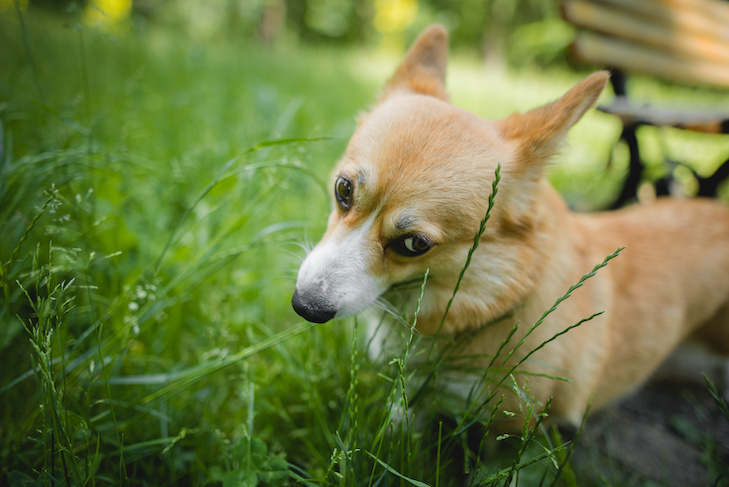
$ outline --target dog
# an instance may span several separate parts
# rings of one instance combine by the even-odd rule
[[[610,76],[605,70],[590,75],[553,103],[497,121],[486,121],[449,103],[445,88],[448,43],[443,26],[428,27],[414,43],[372,109],[362,117],[331,179],[333,207],[325,234],[301,264],[292,303],[296,312],[310,322],[322,322],[359,313],[408,282],[420,282],[428,269],[416,326],[418,334],[456,336],[478,329],[460,352],[478,367],[485,367],[517,324],[513,342],[525,339],[519,356],[538,348],[523,364],[532,375],[516,375],[514,380],[542,405],[551,398],[550,419],[578,425],[591,401],[593,411],[637,389],[678,345],[686,340],[699,341],[721,354],[729,355],[729,209],[717,201],[702,199],[664,199],[615,211],[591,214],[574,214],[544,177],[549,164],[560,149],[569,129],[595,104]],[[625,250],[590,278],[530,333],[529,329],[575,282],[622,246]],[[441,322],[486,212],[498,166],[500,176],[493,208],[445,320]],[[410,291],[395,296],[414,307],[422,291],[414,285]],[[504,398],[503,410],[518,410],[519,393]],[[563,334],[569,327],[600,311],[605,312]]]

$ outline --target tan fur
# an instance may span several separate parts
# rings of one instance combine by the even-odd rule
[[[560,337],[533,356],[524,366],[528,371],[569,378],[570,383],[536,376],[529,379],[530,392],[541,402],[553,397],[551,416],[578,423],[592,395],[595,409],[638,387],[680,342],[693,335],[708,342],[717,351],[729,353],[729,209],[716,202],[704,200],[659,200],[654,204],[594,215],[573,214],[543,177],[547,163],[557,153],[567,131],[595,103],[609,78],[606,72],[593,73],[552,104],[490,123],[449,104],[444,89],[447,36],[442,27],[432,26],[420,36],[387,86],[378,104],[363,118],[331,180],[344,176],[353,181],[353,204],[347,211],[334,207],[322,245],[335,254],[340,241],[355,247],[362,286],[370,290],[362,306],[371,304],[373,292],[400,299],[386,291],[397,284],[422,278],[426,268],[431,270],[417,327],[425,335],[435,333],[486,209],[497,163],[502,165],[502,177],[493,214],[441,332],[454,335],[481,326],[510,312],[513,316],[479,332],[463,352],[464,356],[483,356],[486,364],[515,323],[521,323],[517,339],[577,280],[620,246],[626,249],[568,299],[529,337],[521,350],[528,351],[571,325],[601,310],[606,313]],[[341,278],[303,267],[297,286],[298,301],[326,300],[338,293],[355,303],[347,311],[358,311],[357,285],[339,285]],[[426,235],[434,246],[422,256],[406,257],[393,251],[392,242],[406,234]],[[334,267],[350,265],[346,252],[326,263]],[[505,408],[516,409],[516,397],[506,399]],[[416,290],[404,299],[415,301]],[[354,244],[347,238],[359,231]],[[329,257],[318,255],[311,260],[322,261]]]

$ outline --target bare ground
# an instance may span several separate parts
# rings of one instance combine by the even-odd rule
[[[654,379],[631,396],[590,418],[574,452],[572,460],[580,485],[651,486],[729,486],[729,419],[724,416],[704,382]]]

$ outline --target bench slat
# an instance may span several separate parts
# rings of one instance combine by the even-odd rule
[[[638,15],[669,26],[678,31],[691,31],[711,36],[723,42],[729,42],[729,3],[722,0],[589,0],[590,3],[607,5],[624,11],[626,16]]]
[[[626,40],[668,51],[674,55],[691,59],[700,57],[723,64],[729,65],[729,28],[725,27],[728,37],[726,41],[711,34],[711,30],[714,26],[713,22],[699,22],[695,20],[685,26],[673,20],[691,18],[691,15],[671,16],[668,10],[659,8],[652,16],[646,16],[642,13],[629,12],[620,6],[603,4],[581,0],[569,0],[562,4],[564,18],[576,26]],[[642,6],[644,1],[651,4],[651,0],[644,0],[635,3]]]
[[[571,45],[572,54],[578,59],[584,62],[617,68],[626,71],[640,72],[651,75],[655,75],[689,84],[707,84],[729,88],[729,64],[724,65],[707,61],[701,58],[689,59],[676,56],[663,50],[593,33],[586,31],[582,31],[576,36]]]
[[[666,108],[636,102],[623,96],[618,96],[611,105],[598,105],[598,110],[614,115],[620,118],[624,124],[634,126],[643,124],[657,126],[667,126],[707,133],[729,133],[729,111],[711,110],[701,110],[678,107]]]

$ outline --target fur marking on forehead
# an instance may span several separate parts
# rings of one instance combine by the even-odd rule
[[[402,216],[396,221],[395,226],[398,230],[402,230],[403,231],[412,229],[418,221],[416,217],[410,216],[404,215],[406,216]]]

